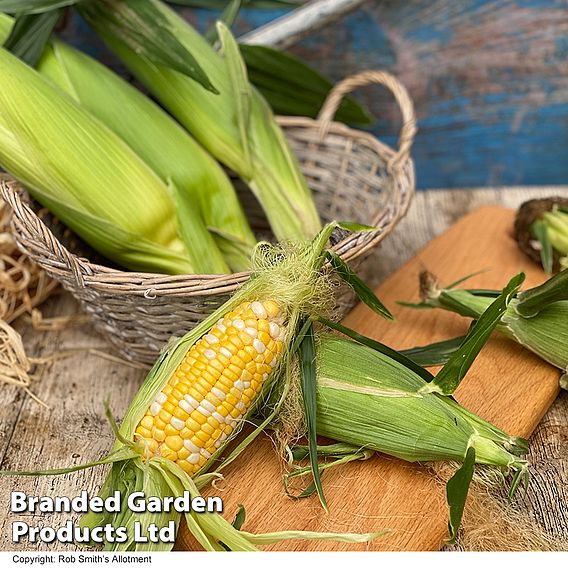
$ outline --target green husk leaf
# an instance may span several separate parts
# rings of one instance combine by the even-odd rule
[[[407,357],[402,353],[395,350],[381,343],[362,335],[357,332],[338,323],[326,319],[320,318],[318,321],[326,326],[347,336],[359,343],[386,355],[404,366],[415,373],[427,383],[433,381],[435,377],[428,371]]]
[[[554,263],[554,251],[550,240],[546,223],[542,219],[538,219],[533,223],[531,228],[534,235],[541,245],[540,255],[543,268],[547,274],[552,274]]]
[[[205,225],[200,213],[199,206],[187,192],[181,191],[174,182],[170,179],[169,188],[174,198],[176,213],[178,221],[178,232],[185,244],[195,273],[202,274],[221,274],[230,272],[229,267],[225,261],[216,243],[214,238]]]
[[[36,14],[22,14],[17,16],[13,27],[9,36],[4,43],[3,47],[11,52],[30,66],[34,67],[40,59],[51,36],[52,32],[62,13],[61,8],[48,11]]]
[[[81,0],[0,0],[0,11],[15,14],[35,14],[42,13],[64,7],[70,6],[79,2]]]
[[[523,292],[518,295],[519,302],[516,306],[516,310],[518,314],[526,318],[530,318],[535,316],[542,310],[553,303],[564,300],[568,300],[568,269],[565,269],[547,280],[546,282],[539,286],[535,287]]]
[[[446,488],[447,501],[449,506],[449,521],[448,525],[450,538],[449,543],[455,542],[458,530],[462,519],[470,484],[472,480],[475,467],[475,450],[473,446],[469,446],[464,461],[462,465],[447,483]]]
[[[382,303],[375,294],[340,257],[334,252],[328,249],[327,256],[336,273],[353,289],[359,300],[363,302],[376,313],[386,319],[392,320],[393,317],[391,313]]]
[[[445,395],[451,395],[459,385],[487,340],[502,318],[510,301],[514,297],[525,278],[525,274],[521,273],[511,279],[500,295],[482,314],[473,328],[469,331],[462,344],[440,371],[433,382],[425,387],[425,391],[432,392],[438,392]]]
[[[195,272],[193,266],[187,257],[144,238],[143,236],[119,227],[113,223],[35,190],[34,195],[41,203],[65,221],[70,228],[88,242],[97,242],[97,250],[109,258],[132,270],[140,270],[142,266],[146,271],[167,274],[190,273]]]
[[[241,45],[241,52],[248,68],[250,80],[261,92],[276,113],[281,115],[304,116],[316,118],[330,91],[333,87],[333,82],[323,76],[300,59],[290,54],[264,46],[248,45]],[[351,124],[368,125],[374,120],[371,114],[351,97],[344,97],[339,106],[334,120]]]
[[[233,526],[236,530],[240,530],[242,527],[246,519],[246,511],[245,507],[241,504],[239,504],[238,509],[232,524]]]
[[[294,539],[331,541],[351,543],[366,543],[385,535],[389,530],[371,533],[360,533],[362,534],[350,533],[316,532],[306,531],[287,531],[271,533],[255,534],[244,532],[242,533],[253,543],[259,545],[267,545],[279,542],[285,540],[296,540]]]
[[[464,282],[480,274],[487,272],[487,269],[483,269],[485,270],[480,270],[469,274],[455,281],[446,287],[447,289],[451,289],[455,288]]]
[[[253,167],[251,158],[250,137],[249,133],[251,122],[251,107],[252,93],[245,66],[239,51],[239,46],[227,27],[221,22],[217,22],[216,28],[221,42],[222,50],[226,63],[232,93],[237,105],[236,114],[241,146],[243,150],[244,168],[244,175],[248,177],[252,174]]]
[[[310,325],[305,332],[299,347],[300,372],[301,382],[302,396],[307,426],[308,443],[310,450],[310,459],[314,485],[323,508],[327,513],[328,507],[324,494],[318,464],[317,449],[318,445],[317,440],[316,393],[317,385],[316,352],[315,339],[313,325]]]
[[[452,356],[464,341],[466,336],[459,336],[454,338],[434,343],[424,346],[420,346],[399,351],[404,355],[422,367],[427,367],[443,365],[449,361]]]
[[[238,15],[243,3],[243,0],[229,0],[218,19],[218,21],[222,22],[227,28],[231,28]],[[213,25],[205,32],[204,37],[213,45],[219,38],[219,36],[216,25]]]
[[[218,91],[187,46],[177,39],[176,33],[162,13],[153,3],[136,0],[123,0],[119,2],[112,0],[83,0],[94,15],[97,11],[104,12],[106,23],[109,27],[109,32],[118,34],[129,48],[156,64],[164,66],[183,74],[189,77],[211,93],[218,94]]]
[[[354,222],[338,221],[337,223],[337,227],[353,232],[365,232],[374,231],[378,229],[373,226]]]

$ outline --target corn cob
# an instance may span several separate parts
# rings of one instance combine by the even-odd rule
[[[104,0],[77,4],[81,14],[129,69],[190,133],[217,159],[239,175],[247,183],[258,199],[278,240],[300,240],[314,237],[320,227],[320,221],[308,187],[295,158],[267,103],[248,81],[245,67],[233,38],[221,24],[220,33],[224,48],[224,58],[187,23],[163,3],[153,0],[140,0],[136,2]],[[135,10],[158,10],[177,38],[192,53],[220,94],[215,94],[205,89],[191,78],[164,66],[154,64],[130,48],[121,36],[120,22],[135,17]],[[139,36],[145,33],[142,27],[136,31]]]
[[[147,97],[97,61],[57,40],[52,40],[37,65],[37,70],[70,96],[83,108],[97,118],[124,140],[167,185],[171,179],[184,198],[190,200],[191,207],[197,209],[202,220],[191,217],[180,221],[186,231],[191,231],[195,223],[204,224],[212,234],[216,247],[205,248],[194,257],[195,271],[221,273],[248,269],[252,250],[255,240],[230,181],[218,163],[169,116]],[[6,40],[14,21],[9,16],[0,13],[0,42]],[[202,235],[198,232],[187,237],[195,249]],[[217,246],[223,254],[226,264],[220,257]]]
[[[277,303],[271,300],[263,302],[245,302],[228,313],[213,326],[211,330],[191,347],[163,389],[159,392],[136,429],[135,436],[150,456],[161,456],[175,462],[189,475],[195,474],[231,434],[239,421],[243,419],[260,393],[264,383],[277,363],[283,349],[284,333],[282,313]]]

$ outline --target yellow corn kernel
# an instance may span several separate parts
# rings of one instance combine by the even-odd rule
[[[191,348],[157,398],[152,410],[160,409],[155,417],[148,411],[137,426],[136,435],[141,445],[146,448],[148,457],[158,455],[174,460],[183,470],[192,475],[200,469],[221,444],[221,439],[233,432],[236,424],[243,419],[247,409],[261,390],[265,378],[272,370],[271,362],[282,349],[282,342],[271,338],[270,334],[271,324],[282,326],[281,319],[274,322],[270,319],[280,313],[277,302],[266,301],[243,304],[223,319],[224,329],[216,325]],[[188,398],[179,405],[186,395],[203,406],[187,412],[195,403]],[[221,418],[230,420],[230,424],[223,423]]]

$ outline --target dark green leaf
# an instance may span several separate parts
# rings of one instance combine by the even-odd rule
[[[243,0],[243,6],[250,8],[264,8],[268,9],[279,8],[292,8],[300,6],[305,0]],[[225,8],[229,0],[167,0],[167,3],[171,4],[180,5],[198,8],[214,9],[217,10]]]
[[[322,318],[318,321],[330,328],[335,330],[366,346],[371,348],[381,353],[398,362],[421,377],[427,383],[433,381],[435,377],[428,371],[407,357],[402,353],[395,350],[381,343],[362,335],[357,332],[338,323],[327,320]]]
[[[70,6],[79,2],[81,0],[0,0],[0,12],[4,12],[16,14],[36,14],[53,10],[59,8]]]
[[[450,543],[455,542],[458,530],[462,519],[470,484],[473,477],[475,466],[475,449],[469,446],[463,464],[446,484],[446,493],[449,510],[449,529]]]
[[[231,28],[243,4],[243,0],[230,0],[223,11],[218,20],[223,22],[227,28]],[[209,28],[204,35],[209,43],[214,44],[218,39],[217,27],[215,24]]]
[[[565,269],[549,279],[541,285],[521,293],[518,296],[519,302],[516,307],[517,313],[524,317],[534,317],[543,309],[552,303],[564,300],[568,300],[568,269]]]
[[[521,273],[511,279],[498,298],[494,300],[479,318],[475,325],[471,329],[460,346],[437,375],[431,386],[438,392],[447,395],[452,394],[459,385],[489,337],[501,319],[510,301],[514,296],[525,278],[525,274]]]
[[[524,467],[517,470],[513,476],[512,482],[508,492],[508,496],[509,500],[512,500],[520,486],[524,485],[525,490],[527,489],[530,477],[530,473],[528,467]]]
[[[241,52],[247,65],[250,80],[262,93],[277,114],[286,115],[316,117],[333,85],[331,81],[316,71],[300,59],[292,55],[265,46],[241,45]],[[340,104],[335,118],[339,121],[353,124],[366,125],[371,123],[373,119],[369,112],[351,97],[345,97]]]
[[[52,32],[62,13],[62,9],[55,9],[53,10],[35,14],[23,14],[17,16],[9,36],[6,40],[3,47],[11,52],[29,65],[33,67],[37,64],[43,53],[46,45],[50,38]]]
[[[246,512],[245,507],[241,504],[238,505],[238,510],[232,524],[235,529],[240,530],[242,527],[245,521],[246,517]]]
[[[489,297],[496,298],[500,295],[501,291],[500,290],[486,289],[467,289],[466,291],[472,295],[474,296]]]
[[[434,343],[424,346],[416,347],[400,351],[404,355],[422,367],[438,366],[447,363],[453,354],[459,347],[464,340],[466,336],[460,336],[455,338]]]
[[[331,251],[327,251],[327,257],[336,272],[354,291],[357,297],[376,313],[387,319],[393,320],[393,317],[389,310],[385,307],[375,294],[335,252]]]
[[[531,226],[532,232],[541,245],[541,249],[540,253],[541,261],[544,270],[547,274],[551,274],[553,272],[554,258],[554,253],[552,244],[549,237],[547,224],[541,219],[537,219]]]
[[[94,29],[103,28],[119,38],[132,50],[156,64],[168,67],[192,78],[208,90],[217,94],[217,90],[211,83],[205,72],[190,52],[176,37],[167,20],[157,7],[148,0],[90,0],[79,4],[78,8],[87,21],[93,25]]]
[[[321,482],[320,471],[318,465],[317,421],[316,414],[317,410],[316,395],[317,380],[316,371],[316,355],[315,338],[312,324],[307,329],[299,346],[300,371],[302,396],[308,432],[308,442],[313,480],[321,503],[325,510],[328,510]]]

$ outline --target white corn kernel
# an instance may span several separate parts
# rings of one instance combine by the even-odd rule
[[[214,358],[216,354],[214,353],[216,352],[211,349],[205,349],[203,353],[206,358],[210,360]]]
[[[183,420],[179,419],[176,417],[172,416],[170,420],[172,426],[179,431],[180,431],[185,427],[185,423]]]
[[[162,392],[160,392],[156,397],[155,401],[159,403],[160,404],[162,404],[166,402],[167,400],[167,395]]]
[[[226,357],[230,359],[232,357],[232,353],[228,349],[224,347],[220,347],[219,351],[222,354]]]
[[[155,416],[161,411],[162,407],[158,402],[154,402],[150,407],[150,411],[153,416]]]
[[[226,394],[221,390],[216,387],[212,387],[211,392],[212,394],[218,398],[221,402],[225,400],[226,396]]]
[[[197,464],[198,463],[200,458],[200,454],[198,453],[192,453],[187,459],[186,461],[193,465]]]
[[[194,444],[191,440],[187,439],[185,440],[184,441],[184,445],[186,449],[192,453],[199,453],[200,449],[199,447]]]
[[[270,334],[273,339],[275,339],[279,336],[280,332],[280,328],[277,323],[271,322],[269,324],[269,328]]]
[[[244,331],[251,337],[254,338],[258,337],[258,333],[256,329],[250,327],[246,327]]]
[[[267,313],[263,305],[259,302],[255,301],[256,302],[252,302],[251,307],[252,311],[254,312],[256,316],[262,319],[266,319],[267,317]]]
[[[263,354],[266,349],[265,345],[259,340],[258,339],[254,339],[253,342],[253,346],[258,353]]]
[[[240,331],[244,330],[246,326],[244,321],[242,319],[238,318],[233,321],[233,326]]]
[[[204,336],[204,339],[211,345],[215,344],[219,342],[219,340],[215,335],[211,334],[208,334]]]

